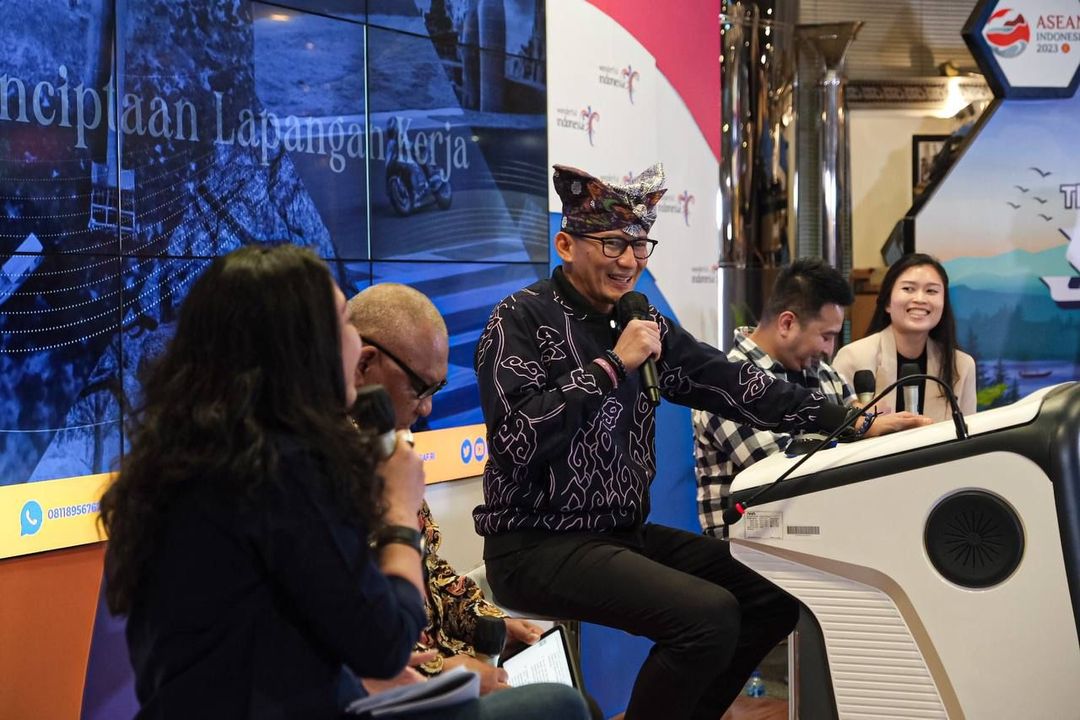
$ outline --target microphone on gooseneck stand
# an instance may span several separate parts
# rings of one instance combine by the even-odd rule
[[[734,506],[723,509],[722,516],[723,523],[727,526],[733,525],[741,519],[749,506],[749,504],[736,503]]]
[[[823,448],[830,446],[837,437],[854,423],[856,419],[863,416],[865,412],[862,408],[853,408],[841,424],[795,463],[773,481],[761,487],[746,501],[724,509],[722,516],[724,524],[729,526],[737,523],[751,506],[756,503],[757,499],[769,489],[779,484],[811,457]],[[880,400],[880,396],[872,399],[874,403]]]
[[[648,299],[641,292],[629,291],[620,298],[616,305],[617,318],[620,325],[624,327],[633,319],[651,321]],[[642,387],[652,405],[656,406],[660,404],[660,393],[658,385],[656,364],[653,358],[649,356],[640,367],[642,382]]]
[[[918,365],[914,363],[904,363],[900,368],[898,375],[902,385],[905,410],[918,414],[922,411],[919,405],[919,382],[923,377],[920,373],[920,369]]]
[[[941,378],[933,375],[919,373],[918,365],[905,363],[900,370],[900,378],[897,383],[911,383],[904,386],[905,398],[905,406],[909,402],[908,397],[909,390],[913,387],[917,389],[917,383],[924,380],[938,383],[948,403],[956,434],[958,439],[966,439],[969,435],[968,430],[957,400],[953,391]],[[905,408],[914,413],[913,405]]]
[[[876,384],[874,373],[869,370],[859,370],[855,372],[853,379],[854,390],[857,396],[858,402],[865,406],[873,397]]]
[[[373,432],[376,436],[376,447],[378,448],[381,460],[388,458],[394,453],[397,440],[395,428],[395,413],[390,396],[382,385],[367,385],[358,389],[357,398],[350,412],[353,419],[361,429]]]
[[[724,510],[722,514],[723,522],[729,526],[735,524],[758,499],[769,490],[782,482],[818,451],[829,446],[836,437],[867,412],[861,408],[855,408],[838,427],[773,481],[757,488],[747,500]],[[873,406],[894,389],[908,383],[924,380],[933,381],[940,385],[950,407],[957,438],[963,440],[969,438],[969,433],[953,391],[944,381],[935,376],[919,373],[916,365],[906,365],[901,368],[901,377],[868,401],[866,407]],[[904,372],[909,367],[915,367],[915,372]],[[912,402],[911,408],[917,406],[917,396]]]

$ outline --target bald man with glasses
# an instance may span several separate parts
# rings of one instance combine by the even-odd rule
[[[375,349],[398,366],[408,378],[417,401],[422,402],[432,397],[435,393],[444,388],[448,381],[445,377],[440,380],[429,382],[422,377],[404,361],[400,359],[383,345],[372,338],[361,336],[362,343]]]
[[[366,289],[349,300],[350,322],[358,329],[363,345],[356,373],[356,387],[378,383],[386,389],[393,404],[397,429],[410,429],[420,419],[431,414],[433,396],[447,385],[448,361],[448,332],[444,319],[426,295],[406,285],[381,282]],[[389,685],[419,680],[462,664],[481,675],[481,694],[508,688],[506,672],[477,659],[474,644],[478,617],[504,618],[508,640],[530,644],[538,640],[542,629],[530,622],[510,618],[483,597],[482,591],[467,576],[463,576],[438,555],[440,531],[425,500],[418,517],[418,527],[426,538],[425,561],[427,588],[425,603],[429,621],[414,652],[412,666]],[[363,680],[370,693],[385,688],[386,681]]]
[[[431,413],[433,395],[447,384],[449,342],[446,324],[439,312],[424,294],[408,286],[395,283],[382,283],[371,286],[349,300],[350,319],[360,334],[363,344],[356,374],[356,385],[382,384],[392,399],[399,429],[407,429]]]

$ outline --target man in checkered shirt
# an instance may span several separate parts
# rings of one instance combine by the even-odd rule
[[[844,310],[854,299],[850,286],[839,272],[818,258],[796,260],[781,272],[763,311],[761,324],[755,328],[741,327],[734,332],[735,343],[727,358],[736,361],[749,361],[770,375],[823,393],[828,400],[840,404],[850,404],[856,396],[836,371],[824,361],[832,355],[844,318]],[[721,512],[727,507],[731,483],[738,472],[771,454],[785,449],[792,440],[792,435],[775,433],[732,421],[706,411],[694,410],[693,415],[699,518],[704,533],[719,537],[727,535]],[[874,436],[927,424],[930,419],[907,412],[878,416],[865,436]]]

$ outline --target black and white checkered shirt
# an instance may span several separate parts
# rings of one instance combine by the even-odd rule
[[[726,508],[732,480],[739,471],[777,451],[783,450],[791,441],[792,435],[775,433],[725,419],[711,412],[695,410],[692,414],[695,438],[694,446],[698,487],[697,497],[700,523],[705,533],[721,537],[723,528],[722,511]],[[735,345],[726,357],[734,361],[749,361],[769,375],[814,390],[820,390],[832,403],[845,404],[855,400],[855,395],[836,371],[822,361],[805,370],[791,371],[775,361],[750,338],[753,328],[743,327],[734,331]]]

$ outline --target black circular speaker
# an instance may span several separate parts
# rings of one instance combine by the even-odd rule
[[[927,520],[924,535],[925,547],[932,565],[947,580],[961,586],[971,588],[986,588],[1002,582],[1017,568],[1023,555],[1024,545],[1023,531],[1018,516],[1011,506],[995,495],[982,491],[973,490],[957,493],[942,500],[931,512]]]

